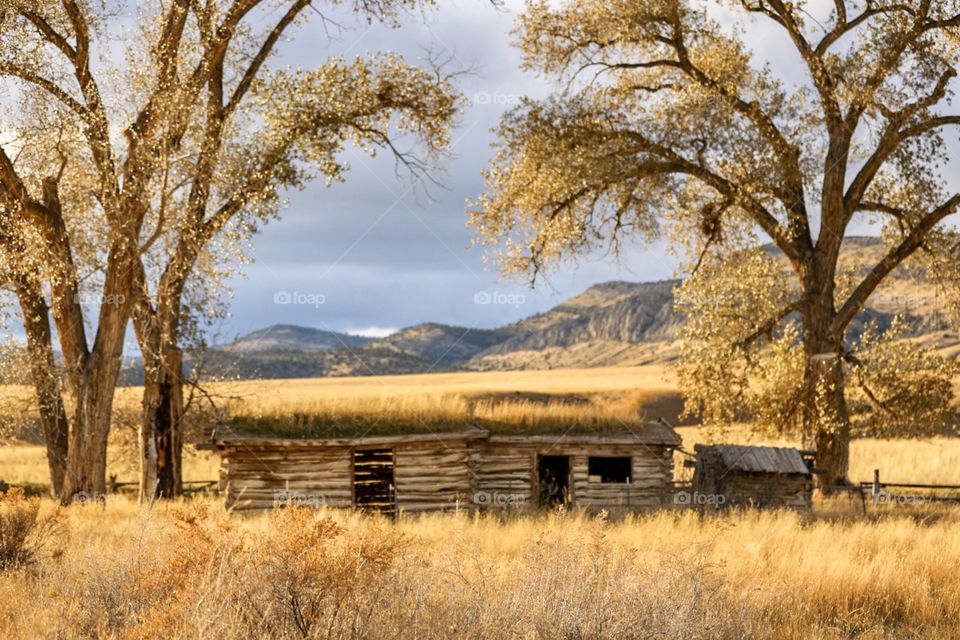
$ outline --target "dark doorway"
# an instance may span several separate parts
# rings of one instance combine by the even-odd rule
[[[376,511],[391,515],[395,514],[396,500],[394,481],[394,458],[392,449],[369,449],[353,451],[353,477],[355,505],[360,508]]]
[[[570,461],[568,456],[546,455],[538,455],[537,461],[539,484],[539,502],[541,506],[555,506],[569,503],[570,494],[569,489]]]

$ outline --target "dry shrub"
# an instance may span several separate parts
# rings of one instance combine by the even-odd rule
[[[85,575],[86,590],[70,609],[69,636],[141,639],[163,637],[253,638],[377,638],[371,622],[381,608],[387,606],[386,578],[405,540],[394,528],[371,520],[358,530],[350,530],[329,515],[302,508],[282,509],[268,515],[260,528],[253,531],[222,514],[214,515],[202,503],[173,511],[163,543],[151,548],[140,548],[136,557],[118,557],[116,563],[95,566],[96,575]]]
[[[56,513],[45,516],[41,515],[41,500],[37,498],[27,498],[21,489],[15,488],[0,494],[0,571],[23,566],[35,560],[38,553],[48,542],[56,526]]]
[[[244,579],[233,596],[236,602],[235,614],[241,626],[272,637],[319,638],[373,638],[371,624],[390,596],[387,590],[392,563],[402,550],[405,541],[401,535],[382,521],[376,520],[359,529],[351,531],[327,514],[317,516],[313,511],[303,508],[289,508],[273,512],[267,519],[265,531],[253,537],[243,553]]]

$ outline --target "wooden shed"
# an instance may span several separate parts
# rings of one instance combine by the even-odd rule
[[[695,444],[696,460],[690,504],[694,506],[721,507],[750,506],[765,508],[784,508],[809,509],[812,503],[813,478],[811,467],[812,461],[807,461],[799,450],[792,448],[728,445],[707,445]]]
[[[283,504],[361,508],[389,513],[481,508],[500,509],[562,504],[589,507],[653,507],[672,501],[673,450],[681,444],[678,434],[667,424],[653,423],[621,432],[548,434],[500,434],[479,428],[442,432],[368,436],[348,438],[281,438],[235,434],[216,436],[200,448],[216,450],[221,455],[221,486],[228,508],[239,511],[270,509]]]

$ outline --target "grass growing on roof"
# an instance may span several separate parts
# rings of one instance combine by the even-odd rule
[[[498,434],[575,433],[604,433],[621,432],[641,427],[642,423],[634,410],[624,403],[610,402],[599,396],[572,403],[562,396],[530,399],[518,393],[515,399],[508,397],[474,397],[459,395],[422,393],[372,398],[348,398],[326,399],[322,402],[292,406],[282,409],[259,410],[247,404],[231,407],[230,433],[254,436],[296,438],[330,438],[387,435],[440,433],[476,428],[482,428]]]

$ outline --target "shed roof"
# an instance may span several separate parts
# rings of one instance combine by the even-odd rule
[[[734,445],[725,444],[721,445],[705,445],[697,444],[694,449],[698,454],[711,450],[717,452],[722,463],[728,470],[748,472],[812,475],[807,466],[799,450],[792,448]]]

